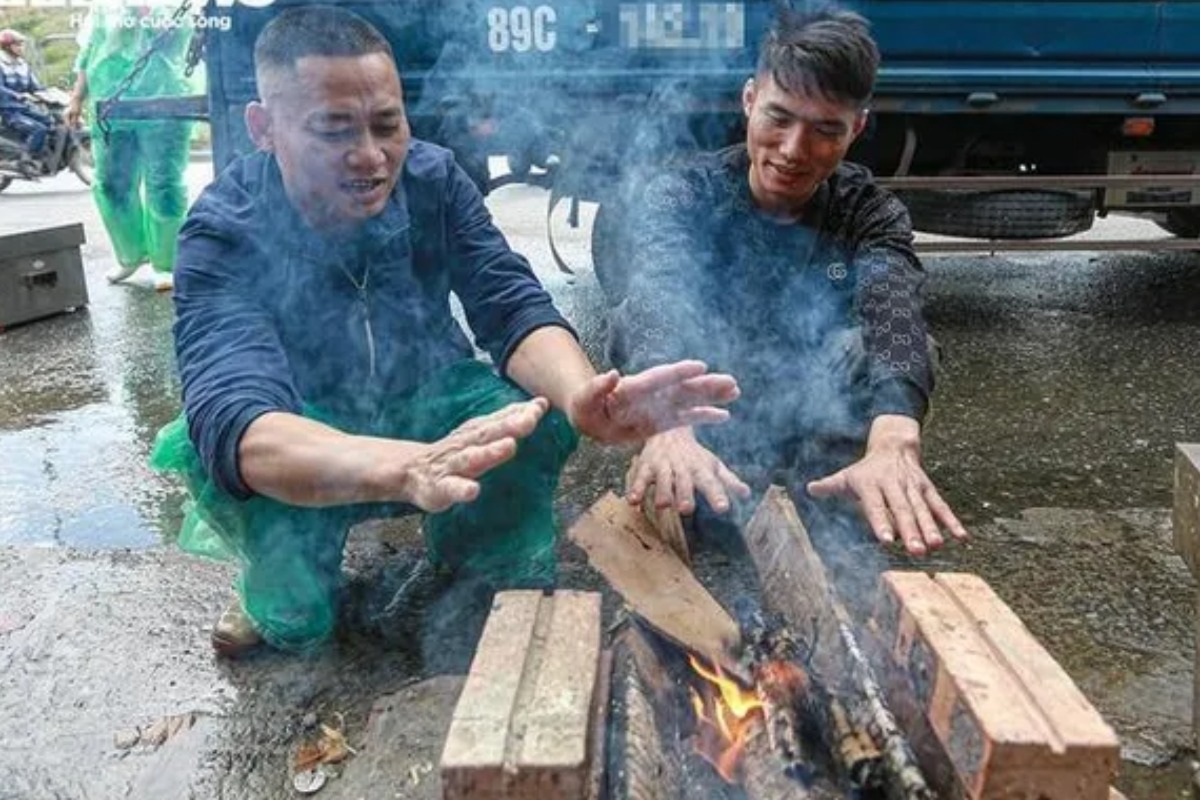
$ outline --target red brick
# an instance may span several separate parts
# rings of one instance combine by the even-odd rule
[[[451,723],[441,762],[443,795],[446,800],[492,800],[510,799],[583,800],[587,794],[593,746],[591,738],[600,651],[600,596],[594,593],[558,592],[552,595],[520,590],[497,595]]]
[[[969,574],[942,574],[932,577],[918,572],[888,572],[883,575],[881,597],[875,623],[890,657],[892,674],[903,676],[895,684],[920,709],[967,796],[973,800],[1109,800],[1110,784],[1118,766],[1119,744],[1115,734],[1065,672],[983,580]]]

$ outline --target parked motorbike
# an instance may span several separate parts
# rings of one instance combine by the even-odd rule
[[[68,168],[86,185],[91,186],[94,168],[91,147],[91,134],[86,130],[72,129],[66,125],[64,118],[70,95],[60,89],[50,88],[34,94],[34,104],[53,120],[54,124],[48,135],[46,147],[40,157],[34,157],[26,151],[24,144],[25,135],[0,124],[0,193],[15,180],[27,180],[34,181],[53,176]]]

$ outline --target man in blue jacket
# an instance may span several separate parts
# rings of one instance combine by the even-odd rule
[[[480,574],[493,584],[547,585],[553,581],[555,530],[551,503],[560,470],[576,443],[576,430],[607,442],[635,441],[680,424],[721,422],[728,414],[716,406],[736,399],[736,383],[694,361],[665,365],[628,378],[613,372],[598,376],[523,257],[514,253],[493,224],[479,192],[446,150],[410,138],[398,75],[388,42],[363,19],[338,8],[312,6],[287,9],[268,24],[255,45],[259,100],[247,106],[246,123],[259,152],[232,164],[195,203],[181,233],[175,288],[175,335],[186,419],[165,428],[156,445],[155,463],[185,472],[194,500],[180,542],[193,551],[232,550],[243,563],[239,595],[212,632],[215,648],[234,656],[263,641],[280,648],[305,649],[326,639],[332,629],[345,534],[353,523],[384,514],[424,512],[428,557],[447,572]],[[450,292],[458,296],[475,339],[496,367],[481,363],[451,312]]]
[[[49,116],[36,109],[29,101],[28,96],[44,89],[24,57],[25,36],[12,29],[0,30],[0,122],[25,136],[25,146],[30,158],[35,158],[41,154],[53,122]]]

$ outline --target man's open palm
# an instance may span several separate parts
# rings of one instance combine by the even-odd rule
[[[622,376],[614,370],[593,378],[571,400],[568,411],[572,423],[583,434],[605,443],[640,442],[656,433],[687,425],[714,424],[728,420],[729,412],[719,407],[738,399],[739,390],[735,379],[730,375],[708,373],[706,364],[699,361],[681,361],[672,364],[657,366],[631,376]]]

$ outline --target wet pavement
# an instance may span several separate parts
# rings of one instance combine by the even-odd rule
[[[0,234],[74,220],[86,224],[84,255],[91,305],[83,311],[21,326],[0,335],[0,721],[0,800],[194,797],[202,800],[294,797],[288,775],[288,754],[314,720],[337,720],[360,753],[318,796],[436,798],[435,766],[451,707],[486,613],[487,596],[468,584],[444,585],[422,569],[412,523],[363,526],[350,540],[343,632],[336,643],[310,658],[268,656],[232,666],[215,662],[207,644],[208,629],[229,594],[230,568],[181,556],[169,545],[182,499],[179,489],[144,465],[156,430],[179,412],[171,349],[169,297],[103,283],[112,257],[88,193],[69,176],[36,185],[15,185],[0,196]],[[1200,438],[1200,256],[1184,254],[1080,254],[930,258],[929,317],[946,352],[925,451],[930,472],[973,532],[973,539],[924,562],[934,568],[977,571],[1008,601],[1122,735],[1125,759],[1118,785],[1134,798],[1175,799],[1189,788],[1194,583],[1170,544],[1172,446]],[[525,253],[594,351],[603,329],[587,245],[590,208],[581,230],[570,230],[561,207],[551,227],[574,277],[555,268],[546,241],[545,192],[509,186],[488,201],[515,247]],[[559,502],[565,521],[620,482],[626,452],[584,446],[567,469]],[[597,578],[566,545],[563,583],[600,589]],[[1149,222],[1115,219],[1099,225],[1095,235],[1155,235]],[[210,165],[196,162],[188,175],[195,191],[208,179]],[[186,719],[165,745],[155,722]]]

